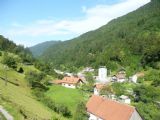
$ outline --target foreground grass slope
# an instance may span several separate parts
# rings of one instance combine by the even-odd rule
[[[9,112],[15,119],[16,120],[31,119],[44,120],[48,120],[52,118],[52,117],[55,118],[55,117],[60,118],[60,115],[59,115],[55,113],[38,101],[35,98],[31,93],[32,92],[30,88],[28,87],[27,82],[24,78],[24,74],[21,74],[11,69],[11,68],[7,70],[7,77],[9,82],[8,82],[6,87],[5,85],[4,78],[6,74],[5,70],[4,69],[4,65],[0,63],[0,104],[6,108]],[[34,69],[37,70],[32,66],[24,66],[24,69],[27,70],[31,69],[34,70]],[[14,83],[16,84],[13,84]]]

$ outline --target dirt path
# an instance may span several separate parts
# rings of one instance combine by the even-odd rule
[[[0,111],[4,116],[7,120],[14,120],[12,116],[1,106],[0,107]]]

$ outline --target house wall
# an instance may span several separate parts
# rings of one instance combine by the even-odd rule
[[[89,119],[87,120],[104,120],[90,113],[89,114]]]
[[[135,110],[132,115],[130,119],[128,120],[143,120],[137,111]]]
[[[94,88],[94,95],[99,95],[99,90],[96,88]]]
[[[121,82],[121,83],[126,81],[124,80],[126,79],[117,79],[117,82]]]
[[[125,99],[125,101],[124,102],[128,104],[132,103],[131,102],[131,100],[129,99]]]
[[[137,75],[133,75],[132,78],[132,82],[137,83]]]
[[[103,82],[101,83],[106,82],[107,82],[107,69],[104,67],[100,68],[99,67],[98,74],[98,78],[99,82]]]
[[[71,84],[62,83],[62,87],[63,86],[67,88],[71,88],[75,89],[77,87],[75,85]]]
[[[119,101],[125,103],[127,104],[130,104],[131,102],[131,100],[129,99],[123,99]]]

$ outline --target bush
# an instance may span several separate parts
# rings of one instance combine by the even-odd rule
[[[63,116],[67,117],[70,117],[71,115],[71,113],[67,107],[63,105],[57,105],[56,107],[58,111],[55,112],[61,113]]]
[[[85,103],[83,102],[79,102],[77,105],[77,107],[73,117],[73,120],[88,120],[88,115],[86,110]]]
[[[17,64],[15,59],[11,56],[9,56],[6,52],[3,58],[2,63],[7,65],[9,67],[15,69],[17,68]]]
[[[34,88],[35,87],[39,87],[43,89],[45,87],[42,83],[41,85],[41,81],[45,78],[46,75],[45,74],[41,72],[42,73],[39,73],[35,71],[31,71],[25,74],[25,79],[27,79],[30,86]]]
[[[25,72],[24,71],[22,67],[21,66],[17,72],[21,73]]]

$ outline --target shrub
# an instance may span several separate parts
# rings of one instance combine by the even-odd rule
[[[17,72],[21,73],[25,72],[24,71],[22,67],[21,66]]]
[[[83,102],[79,102],[77,105],[75,113],[74,112],[73,120],[88,120],[88,115],[86,110],[85,103]]]
[[[2,63],[5,64],[9,67],[15,69],[17,68],[17,64],[15,59],[11,56],[10,56],[6,53],[3,58]]]

